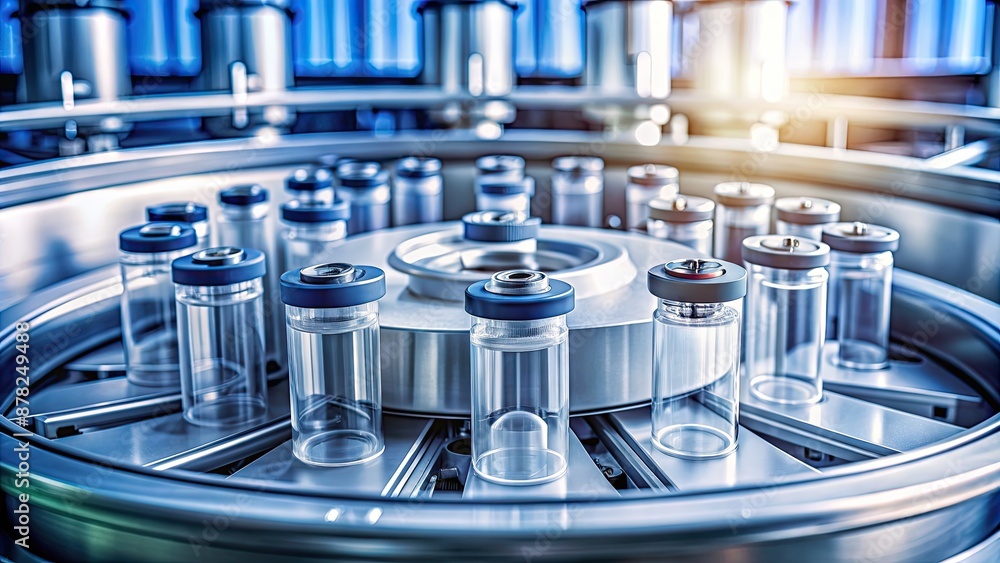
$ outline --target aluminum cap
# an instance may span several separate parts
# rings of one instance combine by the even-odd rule
[[[732,207],[744,207],[769,204],[773,201],[775,193],[774,188],[768,185],[744,182],[725,182],[715,185],[714,192],[718,203]]]
[[[398,176],[410,178],[423,178],[440,175],[442,168],[442,161],[436,158],[426,157],[414,157],[410,156],[399,160],[396,164],[396,172]]]
[[[333,187],[333,175],[327,168],[321,167],[314,167],[312,168],[300,168],[294,171],[286,180],[286,189],[291,192],[300,191],[315,191],[329,189]]]
[[[466,240],[485,242],[514,242],[538,237],[542,219],[535,217],[529,217],[523,213],[507,211],[481,211],[465,215],[462,219],[464,236]]]
[[[388,173],[382,169],[380,163],[371,161],[367,162],[355,161],[343,163],[338,165],[337,170],[337,177],[341,186],[351,188],[371,188],[381,186],[387,183],[388,179]]]
[[[282,302],[290,306],[313,308],[331,308],[355,306],[376,301],[386,295],[385,272],[375,266],[355,265],[344,263],[324,263],[285,272],[280,278],[280,293]]]
[[[479,188],[481,194],[499,195],[526,194],[533,195],[535,190],[535,183],[534,178],[527,176],[519,180],[513,181],[499,181],[481,184]],[[489,177],[484,180],[489,181]]]
[[[525,167],[525,161],[522,157],[514,155],[487,155],[477,159],[475,165],[478,171],[482,174],[493,174],[507,172],[514,170],[523,170]]]
[[[627,173],[629,181],[635,184],[647,186],[664,186],[678,182],[679,174],[677,169],[671,166],[656,164],[642,164],[629,167]]]
[[[247,206],[267,201],[269,198],[269,194],[268,190],[257,184],[236,186],[222,191],[219,194],[220,203],[237,206]]]
[[[898,250],[900,236],[898,232],[890,228],[858,222],[842,222],[826,226],[823,230],[822,241],[830,246],[834,250],[853,253],[871,253]]]
[[[552,162],[552,168],[557,171],[575,176],[594,176],[599,175],[604,170],[605,166],[604,160],[598,157],[590,156],[562,156],[555,158]]]
[[[192,223],[206,221],[208,217],[208,210],[206,206],[192,202],[177,202],[150,206],[146,208],[147,221],[166,222],[177,222]]]
[[[465,311],[476,317],[498,320],[534,320],[554,317],[567,314],[575,308],[575,296],[573,287],[565,282],[548,278],[544,273],[528,270],[509,270],[495,273],[491,279],[474,283],[467,288],[465,294]]]
[[[350,219],[351,213],[350,202],[338,199],[331,204],[321,203],[305,203],[298,201],[293,201],[283,204],[280,209],[282,221],[301,223],[319,223],[335,221],[346,221]]]
[[[742,256],[744,261],[753,264],[783,269],[810,269],[828,265],[830,260],[830,247],[824,243],[794,236],[782,235],[761,235],[746,238],[743,242]]]
[[[220,286],[244,282],[263,277],[266,272],[264,253],[256,249],[232,247],[216,247],[199,251],[193,254],[176,259],[172,264],[172,279],[176,284],[195,286]]]
[[[840,218],[841,206],[834,202],[824,199],[809,197],[786,197],[777,199],[774,203],[777,219],[787,223],[810,225],[838,222]]]
[[[194,247],[197,243],[197,237],[195,231],[188,223],[155,222],[123,230],[119,236],[119,247],[121,251],[136,253],[150,253],[167,252]]]
[[[647,286],[651,294],[661,299],[690,303],[722,303],[742,298],[747,294],[747,273],[745,269],[733,263],[721,260],[692,258],[677,260],[650,268],[647,275]]]
[[[672,223],[688,223],[714,219],[715,202],[711,199],[695,196],[679,195],[671,199],[655,198],[648,203],[649,213],[649,218]]]

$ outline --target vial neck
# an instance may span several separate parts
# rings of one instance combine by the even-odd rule
[[[661,313],[672,317],[688,319],[699,319],[712,317],[722,311],[723,303],[695,303],[681,302],[666,300],[660,300],[659,307]]]

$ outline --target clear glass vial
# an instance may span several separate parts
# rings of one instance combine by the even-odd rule
[[[475,187],[477,195],[482,184],[513,182],[519,181],[525,177],[525,161],[522,157],[514,155],[489,155],[478,158],[475,163],[476,169]]]
[[[749,274],[746,314],[746,370],[751,392],[758,398],[782,404],[802,404],[819,402],[823,396],[820,368],[826,330],[826,308],[828,273],[825,267],[830,261],[829,247],[821,242],[780,235],[766,235],[746,238],[743,242],[743,254]]]
[[[505,485],[527,485],[554,481],[566,473],[569,452],[568,335],[566,316],[574,307],[574,290],[569,284],[548,278],[544,273],[528,270],[510,270],[495,273],[491,279],[472,284],[466,291],[465,310],[473,317],[470,334],[472,363],[472,463],[475,473],[484,480]]]
[[[211,229],[208,214],[208,207],[192,202],[180,202],[155,205],[146,208],[147,221],[155,222],[187,223],[194,229],[197,237],[197,248],[207,248],[211,243]]]
[[[893,254],[899,244],[899,233],[892,229],[858,222],[852,223],[847,222],[828,225],[823,232],[822,239],[831,249],[828,330],[833,324],[838,345],[837,361],[840,365],[850,368],[868,370],[883,369],[889,366],[889,331]]]
[[[715,185],[714,194],[716,199],[714,257],[737,263],[743,263],[742,251],[744,238],[762,235],[770,233],[770,212],[775,193],[773,188],[767,185],[743,182],[726,182]]]
[[[350,202],[351,214],[347,224],[348,234],[351,235],[388,228],[390,224],[390,212],[391,192],[388,173],[382,169],[378,162],[347,162],[337,166],[337,175],[339,183],[338,197]]]
[[[478,211],[508,211],[522,213],[530,216],[531,199],[534,194],[535,183],[533,177],[524,177],[520,180],[482,184],[479,188],[476,198],[476,206]]]
[[[292,198],[305,204],[331,204],[335,200],[334,179],[332,172],[325,166],[319,166],[308,168],[300,168],[296,170],[286,179],[285,188]]]
[[[734,263],[710,259],[680,259],[649,269],[647,277],[648,290],[659,300],[653,316],[653,354],[651,436],[653,446],[666,454],[685,459],[706,459],[724,456],[736,450],[738,438],[740,343],[742,299],[746,295],[747,272]]]
[[[553,169],[551,189],[552,193],[552,223],[563,225],[594,227],[601,227],[603,220],[603,207],[604,187],[603,170],[605,165],[602,158],[589,156],[564,156],[554,159],[552,165]]]
[[[177,386],[180,378],[176,312],[173,286],[170,280],[171,263],[176,259],[196,250],[197,238],[194,230],[189,224],[167,223],[151,223],[122,231],[119,236],[119,259],[123,288],[121,303],[121,315],[123,346],[125,354],[127,380],[133,384],[151,386]]]
[[[268,360],[278,366],[285,366],[287,356],[285,342],[284,315],[279,297],[278,282],[280,271],[275,250],[275,240],[270,215],[269,190],[255,184],[231,187],[219,193],[220,213],[216,215],[216,231],[219,245],[246,248],[255,248],[264,252],[267,272],[264,281],[263,305],[266,330],[265,337]]]
[[[281,214],[282,228],[278,244],[282,272],[304,267],[313,264],[334,261],[337,247],[347,237],[347,222],[351,214],[350,204],[343,200],[338,200],[331,204],[305,204],[295,201],[281,205]]]
[[[775,230],[777,234],[788,235],[817,241],[821,240],[823,229],[826,225],[838,222],[840,218],[841,206],[834,202],[824,199],[809,197],[788,197],[776,199],[774,203],[775,217]]]
[[[710,256],[712,251],[713,220],[715,208],[715,202],[709,199],[695,196],[679,195],[670,199],[653,199],[648,204],[648,217],[646,223],[646,231],[650,236],[679,243]]]
[[[288,330],[289,368],[294,455],[306,463],[322,466],[343,466],[366,462],[378,457],[384,451],[382,424],[378,300],[386,293],[384,272],[377,267],[336,263],[325,263],[286,272],[281,277],[282,300],[285,304]]]
[[[257,249],[230,247],[216,247],[174,260],[172,267],[178,315],[182,404],[184,419],[195,425],[217,427],[247,424],[261,421],[266,416],[267,402],[266,359],[262,295],[266,267],[263,253]]]
[[[396,162],[395,192],[393,196],[393,225],[398,226],[438,222],[442,220],[443,208],[443,192],[442,163],[438,158],[422,157],[406,157]]]
[[[648,214],[648,202],[654,199],[671,199],[677,195],[679,190],[679,173],[677,169],[671,166],[652,164],[644,164],[630,167],[627,171],[628,179],[626,186],[626,224],[627,230],[637,229],[645,225]]]

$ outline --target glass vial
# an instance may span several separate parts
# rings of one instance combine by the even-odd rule
[[[774,203],[775,217],[775,233],[820,241],[825,226],[840,220],[841,205],[828,200],[810,197],[788,197],[776,199]]]
[[[470,332],[472,365],[472,455],[474,472],[480,477],[494,483],[510,485],[539,484],[557,479],[566,473],[569,447],[568,330],[565,317],[574,307],[574,290],[569,284],[548,278],[544,273],[528,270],[510,270],[495,273],[491,279],[472,284],[466,291],[465,309],[473,318]]]
[[[349,202],[351,210],[351,214],[347,224],[348,234],[351,235],[389,228],[390,224],[390,210],[391,192],[388,173],[382,169],[378,162],[346,162],[338,166],[337,173],[339,184],[337,196]]]
[[[305,204],[295,201],[281,205],[281,214],[282,228],[278,242],[281,267],[282,272],[305,267],[313,264],[333,261],[337,246],[347,237],[347,222],[351,214],[350,204],[343,200],[338,200],[331,204]]]
[[[604,181],[603,176],[604,162],[602,158],[586,156],[564,156],[553,159],[552,190],[552,223],[563,225],[593,227],[601,227],[603,219],[603,201]]]
[[[648,214],[648,202],[656,198],[671,199],[677,195],[679,190],[679,173],[677,169],[671,166],[652,164],[644,164],[630,167],[627,171],[628,179],[626,186],[626,230],[638,229],[645,225]]]
[[[335,196],[333,181],[333,175],[329,168],[322,166],[308,168],[300,168],[294,171],[286,180],[285,186],[287,191],[292,198],[305,204],[330,204],[334,202]]]
[[[828,276],[826,268],[830,260],[829,246],[820,242],[781,235],[765,235],[747,238],[743,242],[743,253],[749,275],[746,315],[746,369],[751,392],[759,398],[781,404],[802,404],[819,402],[823,396],[820,368],[826,330],[826,296]]]
[[[244,248],[255,248],[264,252],[267,272],[264,281],[263,305],[266,330],[265,339],[268,360],[278,366],[285,366],[287,355],[285,345],[284,313],[280,303],[278,287],[279,266],[277,262],[272,224],[269,218],[270,207],[268,190],[257,184],[237,186],[221,191],[219,195],[220,212],[216,216],[216,231],[220,245]]]
[[[253,423],[263,419],[267,410],[266,360],[263,312],[263,278],[266,272],[264,256],[260,250],[231,247],[215,247],[173,261],[172,270],[178,314],[183,418],[194,425],[218,427]]]
[[[133,384],[149,386],[177,386],[180,378],[176,311],[173,286],[170,280],[170,264],[176,259],[195,250],[198,241],[194,230],[189,224],[167,223],[152,223],[122,231],[119,236],[119,259],[123,288],[121,307],[122,336],[125,355],[127,380]]]
[[[724,456],[736,450],[738,438],[740,345],[742,299],[746,295],[747,275],[743,268],[733,263],[709,259],[683,259],[650,268],[647,278],[648,289],[659,301],[653,316],[653,354],[651,434],[653,446],[666,454],[685,459],[706,459]]]
[[[679,195],[671,199],[653,199],[648,204],[648,217],[646,223],[646,231],[650,236],[679,243],[710,256],[712,252],[713,219],[715,208],[715,202],[709,199],[695,196]]]
[[[393,225],[398,226],[438,222],[442,220],[443,208],[443,192],[442,163],[439,159],[426,157],[407,157],[398,161],[396,165],[395,193],[393,197]]]
[[[503,182],[498,180],[494,183],[483,184],[479,186],[479,190],[476,197],[476,206],[478,211],[508,211],[530,215],[531,199],[534,194],[535,183],[533,177],[525,177],[519,180]]]
[[[343,466],[366,462],[378,457],[384,451],[382,424],[378,300],[386,293],[384,272],[377,267],[336,263],[325,263],[286,272],[281,278],[282,300],[285,304],[288,330],[289,368],[294,455],[304,462],[320,466]]]
[[[770,230],[770,212],[775,193],[773,188],[767,185],[742,182],[726,182],[715,185],[714,192],[716,201],[714,257],[736,263],[743,263],[742,251],[744,238],[768,234]]]
[[[147,221],[155,222],[187,223],[194,229],[197,237],[197,248],[207,248],[211,243],[211,231],[208,216],[208,208],[203,205],[191,202],[181,202],[156,205],[147,207],[146,211]]]
[[[888,228],[856,222],[830,224],[824,229],[822,241],[831,247],[829,306],[830,318],[828,330],[831,324],[835,327],[834,335],[839,344],[837,358],[838,364],[849,368],[867,370],[883,369],[889,366],[889,331],[893,254],[899,244],[899,232]]]

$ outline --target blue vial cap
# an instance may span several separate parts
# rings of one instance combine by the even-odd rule
[[[474,283],[467,288],[465,294],[465,311],[475,317],[497,320],[533,320],[549,318],[567,314],[575,308],[575,294],[572,286],[562,281],[551,279],[541,272],[526,270],[510,270],[495,273],[491,279]]]
[[[269,194],[268,190],[257,184],[237,186],[221,191],[219,195],[219,199],[221,203],[237,206],[247,206],[267,201],[269,198]]]
[[[119,248],[123,251],[135,253],[153,253],[180,250],[192,247],[197,244],[197,236],[193,228],[186,224],[165,222],[155,222],[123,230],[119,236]]]
[[[466,240],[486,242],[514,242],[538,237],[541,219],[536,217],[527,217],[524,213],[507,211],[482,211],[468,214],[463,217],[464,236]]]
[[[647,275],[647,287],[651,294],[665,300],[689,303],[723,303],[743,298],[747,292],[747,271],[737,264],[721,260],[692,258],[677,260],[650,268]]]
[[[338,263],[325,263],[285,272],[280,279],[280,294],[282,302],[291,306],[310,308],[332,308],[356,306],[376,301],[386,294],[385,276],[383,270],[373,266]]]
[[[380,186],[386,184],[388,180],[388,173],[382,169],[380,164],[376,162],[369,162],[353,161],[338,165],[337,174],[340,185],[344,187],[355,188],[370,188]]]
[[[347,221],[351,215],[350,203],[346,200],[336,200],[332,204],[320,203],[305,203],[298,201],[292,201],[281,205],[281,215],[282,219],[289,222],[306,223],[319,223],[335,221]]]
[[[333,176],[329,169],[322,167],[315,167],[313,168],[300,168],[294,171],[293,174],[286,179],[286,189],[291,192],[300,191],[315,191],[333,188]]]
[[[495,195],[502,195],[525,194],[534,195],[535,187],[535,183],[533,177],[525,177],[520,180],[504,181],[500,181],[493,183],[487,183],[481,184],[479,188],[481,193]],[[488,177],[483,180],[489,181]]]
[[[158,221],[192,223],[206,221],[208,217],[208,210],[206,206],[190,202],[178,202],[151,206],[146,208],[147,221]]]
[[[244,282],[263,277],[266,273],[264,253],[258,249],[231,247],[217,247],[199,251],[193,254],[176,259],[172,264],[172,278],[174,283],[193,286],[221,286]]]

